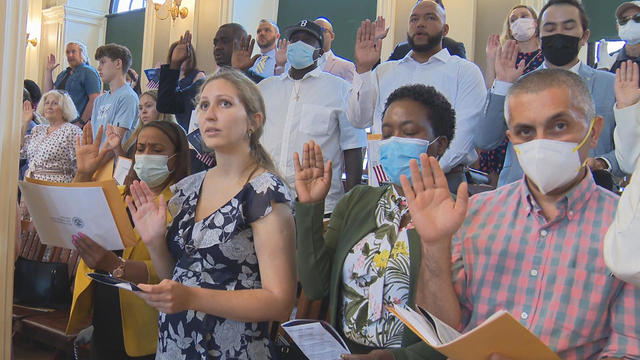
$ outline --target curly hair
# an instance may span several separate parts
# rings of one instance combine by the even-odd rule
[[[62,114],[64,121],[68,122],[74,120],[78,117],[78,113],[72,100],[70,96],[66,91],[53,89],[44,94],[42,98],[37,107],[36,112],[44,117],[44,105],[46,101],[50,96],[54,96],[58,99],[58,103],[62,110]]]
[[[455,111],[447,99],[439,92],[434,87],[421,84],[413,84],[400,87],[392,92],[387,99],[385,105],[382,115],[383,119],[387,110],[391,104],[397,101],[407,99],[415,101],[423,105],[427,108],[428,116],[429,121],[436,137],[442,136],[447,138],[449,144],[453,140],[455,131]]]

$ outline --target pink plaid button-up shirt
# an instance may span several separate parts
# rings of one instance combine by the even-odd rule
[[[589,174],[561,200],[556,204],[561,214],[553,221],[547,222],[523,179],[495,190],[472,197],[465,222],[454,240],[453,254],[455,287],[461,302],[465,331],[474,328],[498,310],[505,309],[564,359],[595,359],[609,357],[640,359],[640,290],[611,276],[605,265],[602,254],[602,246],[605,233],[612,222],[619,196],[597,187]]]

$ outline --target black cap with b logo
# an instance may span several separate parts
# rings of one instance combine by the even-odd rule
[[[308,20],[302,20],[294,25],[288,27],[282,32],[289,41],[292,34],[298,31],[304,31],[309,33],[315,37],[319,40],[321,47],[324,42],[324,38],[321,26],[312,21]]]

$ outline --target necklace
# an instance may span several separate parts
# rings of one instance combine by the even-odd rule
[[[300,96],[301,84],[300,80],[294,80],[293,87],[295,94],[295,100],[296,102],[299,101]],[[296,86],[297,85],[299,86]]]

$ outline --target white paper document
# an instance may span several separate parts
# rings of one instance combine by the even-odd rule
[[[113,174],[114,179],[117,181],[118,185],[124,185],[127,175],[128,175],[132,165],[132,160],[124,157],[123,156],[119,156],[117,161],[115,170]]]
[[[340,359],[342,354],[351,352],[337,340],[324,328],[320,322],[312,322],[306,324],[287,326],[283,323],[283,328],[289,335],[299,348],[309,360],[315,360]]]
[[[72,243],[72,235],[81,232],[108,250],[117,250],[125,248],[103,191],[102,187],[62,187],[43,185],[21,181],[19,185],[33,222],[43,244],[72,249],[76,248]]]

